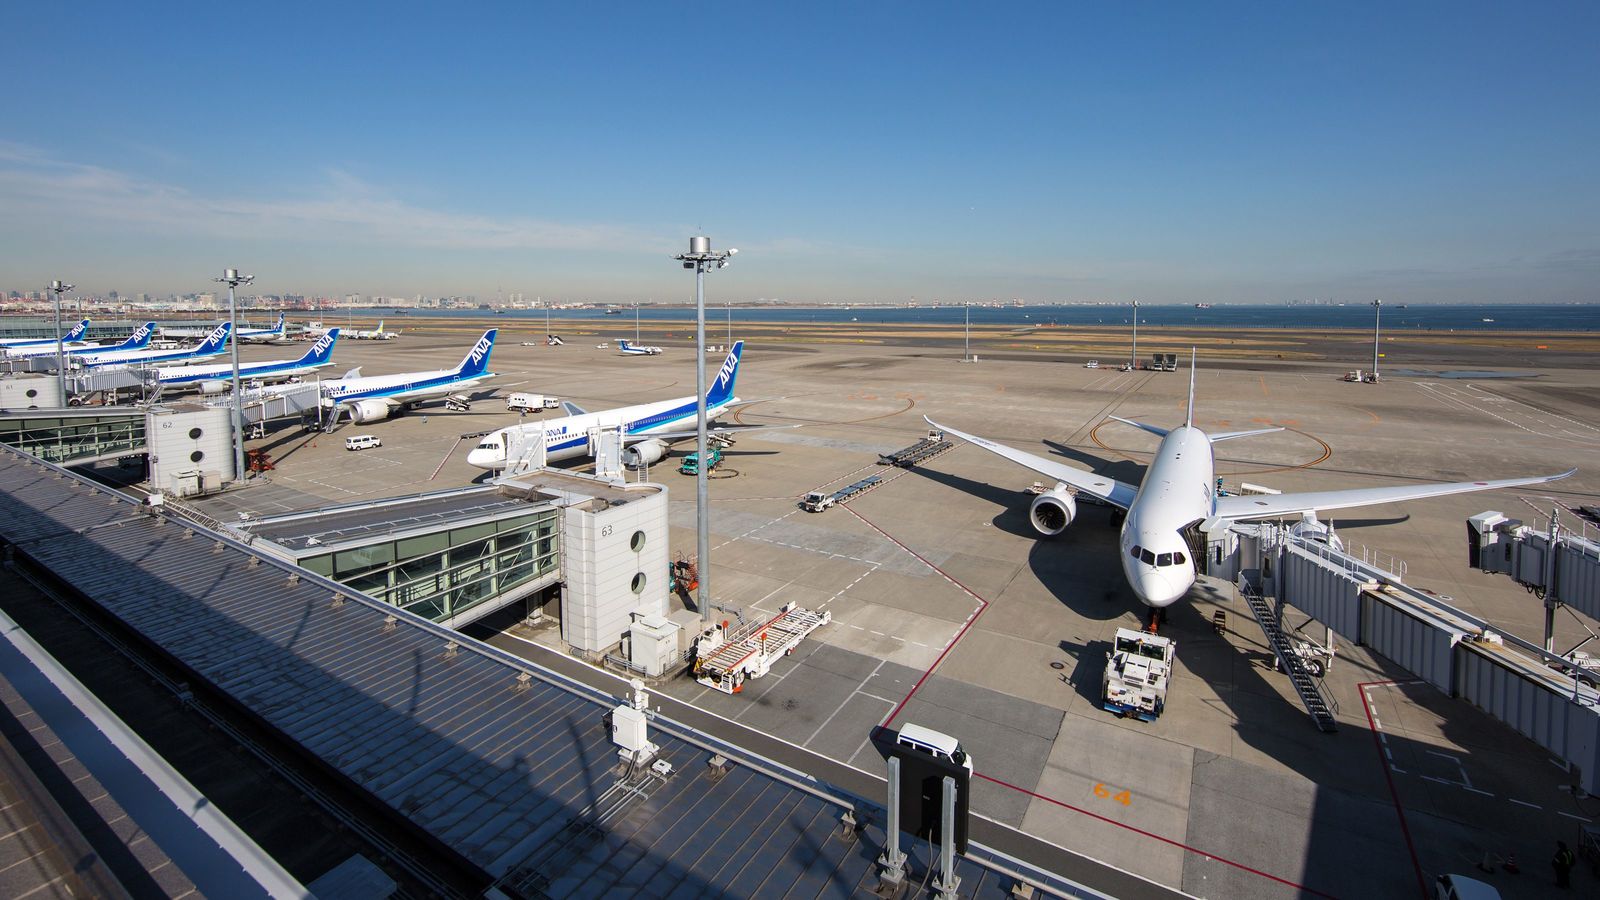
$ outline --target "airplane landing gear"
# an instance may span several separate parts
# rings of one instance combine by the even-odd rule
[[[1164,623],[1166,611],[1165,608],[1153,607],[1148,607],[1147,612],[1145,626],[1145,632],[1152,634],[1157,634],[1159,630],[1160,625]]]

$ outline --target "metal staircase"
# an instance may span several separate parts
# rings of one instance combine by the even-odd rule
[[[1289,677],[1290,681],[1319,730],[1329,733],[1337,730],[1336,714],[1338,706],[1331,696],[1323,694],[1320,680],[1312,678],[1303,665],[1301,657],[1295,653],[1291,639],[1284,633],[1278,618],[1267,601],[1253,585],[1242,583],[1239,589],[1274,652],[1280,667]]]

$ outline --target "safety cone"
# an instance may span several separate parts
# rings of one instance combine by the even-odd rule
[[[1507,856],[1502,865],[1503,870],[1507,873],[1515,875],[1520,873],[1515,854],[1513,853]]]
[[[1477,869],[1485,873],[1491,873],[1495,872],[1492,853],[1486,850],[1483,855],[1482,860],[1476,865]]]

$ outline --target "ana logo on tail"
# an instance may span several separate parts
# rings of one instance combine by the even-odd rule
[[[130,338],[128,342],[136,344],[147,341],[153,332],[154,323],[146,323],[137,328]]]
[[[317,341],[310,350],[310,355],[314,357],[320,356],[331,348],[338,335],[339,330],[335,328],[326,333],[321,337]]]

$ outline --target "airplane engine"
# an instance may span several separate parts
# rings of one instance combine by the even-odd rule
[[[1062,533],[1076,516],[1076,498],[1063,487],[1058,487],[1037,496],[1030,506],[1029,517],[1031,523],[1036,530],[1047,537],[1053,537]]]
[[[642,466],[652,464],[664,458],[669,450],[668,444],[660,440],[649,440],[635,444],[624,449],[622,453],[622,460],[625,465],[631,468],[638,468]]]
[[[353,421],[358,424],[381,421],[389,417],[391,413],[391,408],[389,404],[381,400],[361,400],[351,403],[349,407]]]
[[[230,382],[220,380],[200,381],[200,389],[202,393],[208,395],[224,393],[230,388]]]
[[[1331,525],[1320,521],[1314,512],[1302,513],[1302,519],[1290,528],[1290,532],[1294,537],[1324,545],[1333,550],[1342,552],[1344,548],[1342,541],[1337,534],[1333,532]]]

